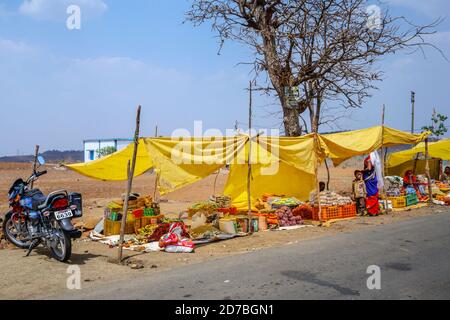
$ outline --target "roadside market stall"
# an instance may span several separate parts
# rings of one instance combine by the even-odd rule
[[[450,140],[443,140],[441,141],[429,143],[428,150],[429,159],[425,159],[426,147],[424,143],[420,143],[411,149],[393,153],[389,157],[387,163],[387,173],[391,176],[397,177],[397,180],[402,178],[406,172],[411,171],[417,181],[417,183],[425,185],[427,184],[426,178],[424,177],[426,160],[428,160],[430,169],[430,174],[433,179],[432,182],[432,191],[435,203],[440,204],[450,204],[450,186],[449,181],[439,181],[443,173],[443,161],[450,161]]]
[[[333,193],[321,193],[311,200],[311,192],[318,190],[317,170],[319,166],[327,157],[337,164],[353,156],[364,155],[387,146],[419,143],[427,137],[427,133],[415,135],[384,127],[373,128],[327,135],[313,134],[297,137],[275,137],[242,135],[230,137],[176,138],[141,138],[138,142],[138,154],[135,177],[153,168],[158,175],[157,186],[161,196],[202,179],[227,166],[230,170],[223,194],[220,198],[204,199],[211,202],[191,207],[190,224],[195,220],[199,223],[189,230],[178,226],[178,236],[194,231],[191,237],[200,240],[215,238],[220,234],[236,235],[278,227],[294,227],[302,224],[304,220],[314,219],[322,221],[339,218],[352,217],[356,215],[353,200]],[[132,154],[133,146],[91,163],[70,165],[66,167],[89,177],[104,180],[126,180],[127,163]],[[171,221],[185,225],[186,221]]]

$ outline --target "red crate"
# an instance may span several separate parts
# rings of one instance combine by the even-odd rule
[[[321,215],[322,217],[322,221],[326,221],[336,219],[342,219],[346,218],[355,217],[356,215],[356,208],[355,204],[351,204],[351,205],[340,206],[336,206],[322,207],[322,211]],[[313,220],[318,221],[319,221],[319,210],[317,206],[315,206],[313,212]]]

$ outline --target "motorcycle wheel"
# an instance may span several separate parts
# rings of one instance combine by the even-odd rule
[[[65,262],[70,259],[71,255],[72,246],[71,239],[63,230],[58,230],[58,240],[55,246],[51,246],[50,249],[53,257],[57,260],[61,262]]]
[[[28,249],[32,241],[28,240],[21,240],[19,237],[20,235],[12,219],[12,212],[10,212],[6,214],[6,215],[2,225],[3,232],[6,238],[9,242],[13,244],[17,247],[23,249]]]

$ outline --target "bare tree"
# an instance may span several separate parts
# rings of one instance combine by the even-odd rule
[[[359,107],[375,86],[375,81],[381,80],[381,72],[374,68],[377,61],[386,55],[405,49],[411,52],[433,44],[426,42],[426,36],[435,33],[434,29],[440,23],[440,19],[423,26],[416,26],[403,17],[392,17],[387,9],[371,11],[365,0],[192,0],[192,6],[187,13],[187,20],[197,25],[207,22],[211,22],[221,41],[220,49],[226,40],[238,41],[249,46],[254,51],[254,59],[251,63],[256,77],[262,73],[267,74],[271,83],[263,89],[277,94],[282,109],[284,129],[287,136],[296,136],[301,135],[300,115],[309,110],[311,132],[317,132],[321,121],[322,108],[324,101],[336,101],[345,107]],[[294,87],[298,94],[298,99],[292,99]]]

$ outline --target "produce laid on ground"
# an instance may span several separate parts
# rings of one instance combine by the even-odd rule
[[[386,195],[389,197],[397,197],[402,195],[403,184],[403,180],[401,177],[397,176],[386,176],[385,179],[385,185]]]
[[[420,202],[425,203],[429,202],[429,195],[422,195],[415,187],[404,187],[402,178],[398,176],[386,176],[385,181],[386,195],[394,208],[400,208],[414,205]],[[441,205],[448,205],[450,202],[447,198],[447,192],[450,191],[450,187],[448,184],[438,181],[431,180],[431,186],[433,197],[433,203]],[[426,193],[428,193],[428,180],[425,175],[417,175],[417,182],[421,184],[424,188]],[[382,200],[380,204],[383,204]]]
[[[292,211],[289,207],[285,206],[283,206],[275,211],[275,215],[277,216],[279,222],[279,226],[282,227],[300,225],[303,223],[303,219],[300,215],[296,216],[293,215]]]
[[[314,208],[313,209],[313,220],[320,221],[318,220],[326,221],[330,220],[356,217],[356,205],[350,197],[340,195],[335,192],[331,191],[323,191],[319,193],[319,198],[316,194],[313,199]],[[319,202],[321,209],[321,215],[319,215]]]
[[[313,208],[308,204],[302,204],[292,210],[292,214],[295,216],[299,216],[302,217],[303,220],[309,220],[313,219]]]

